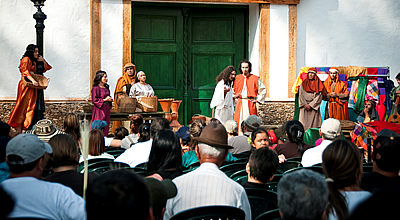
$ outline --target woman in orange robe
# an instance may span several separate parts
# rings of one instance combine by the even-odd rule
[[[135,82],[136,72],[135,65],[131,63],[127,63],[124,67],[122,76],[118,79],[114,93],[114,110],[118,110],[119,106],[117,100],[118,102],[118,96],[124,95],[129,96],[130,90],[132,86]],[[113,121],[112,128],[113,132],[114,132],[116,128],[122,126],[122,122],[120,121]]]
[[[38,86],[38,82],[30,75],[36,72],[36,61],[44,61],[44,72],[53,68],[45,61],[43,57],[39,55],[39,50],[37,46],[33,44],[29,44],[26,49],[26,51],[20,61],[19,69],[21,74],[21,79],[18,85],[17,99],[8,121],[8,124],[19,132],[23,130],[27,130],[31,124],[33,119],[35,108],[36,103],[37,89],[33,88],[26,87],[23,82],[23,76],[26,79],[31,81],[33,85]]]

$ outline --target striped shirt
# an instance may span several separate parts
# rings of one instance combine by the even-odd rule
[[[236,207],[242,209],[246,215],[246,220],[251,220],[251,208],[245,191],[243,187],[228,177],[213,163],[202,163],[200,167],[191,172],[176,178],[173,181],[176,185],[178,192],[176,196],[168,200],[166,206],[166,210],[163,218],[167,220],[178,213],[185,210],[197,207],[217,205],[223,205]]]

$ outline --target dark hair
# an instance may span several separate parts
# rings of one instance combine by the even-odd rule
[[[150,128],[151,124],[149,123],[144,123],[139,126],[138,131],[139,135],[138,142],[144,142],[149,140],[150,138]]]
[[[242,63],[247,63],[249,66],[249,73],[253,72],[252,71],[252,65],[250,61],[245,59],[241,61],[239,65],[239,69],[240,73],[244,74],[243,73],[241,69],[241,67]]]
[[[285,128],[287,136],[288,136],[289,142],[293,143],[297,143],[296,144],[298,148],[298,152],[302,152],[304,148],[304,143],[303,139],[305,131],[304,132],[304,128],[301,122],[297,120],[292,120],[287,122]]]
[[[216,78],[216,82],[218,83],[219,81],[224,80],[224,84],[230,86],[232,86],[233,81],[229,81],[230,75],[234,70],[236,73],[236,70],[234,66],[230,65],[231,66],[228,66],[221,72],[220,73]]]
[[[399,80],[400,80],[400,73],[398,73],[395,78]]]
[[[129,131],[124,127],[120,126],[122,127],[117,127],[115,130],[114,135],[114,139],[122,140],[124,138],[129,135]]]
[[[165,129],[170,129],[170,124],[168,120],[164,118],[158,117],[154,119],[153,119],[151,123],[150,130],[150,137],[153,138],[158,131]]]
[[[93,87],[96,86],[98,86],[101,81],[103,77],[103,76],[107,74],[106,72],[102,70],[98,70],[96,73],[96,74],[93,81]],[[107,84],[104,85],[106,89],[109,89],[109,85]]]
[[[78,165],[79,163],[79,150],[74,139],[71,135],[67,134],[57,134],[50,139],[48,143],[51,145],[53,152],[49,158],[48,163],[47,165],[50,169],[68,165]]]
[[[151,174],[169,169],[174,169],[178,170],[181,169],[182,163],[182,157],[180,144],[178,139],[172,130],[162,130],[157,132],[153,140],[151,151],[149,156],[149,160],[147,166],[147,170],[148,174]]]
[[[139,126],[144,122],[143,117],[143,116],[139,114],[135,114],[131,116],[130,126],[131,130],[132,133],[137,134],[138,132]]]
[[[326,177],[331,179],[334,181],[328,181],[328,185],[330,193],[329,198],[330,203],[328,207],[328,213],[335,212],[338,219],[346,219],[348,216],[348,208],[344,197],[339,190],[349,186],[359,186],[362,175],[362,162],[359,150],[353,143],[345,140],[336,140],[327,146],[322,155],[322,161],[323,171]]]
[[[264,128],[260,127],[258,128],[253,131],[252,130],[251,137],[251,143],[254,144],[254,140],[256,139],[257,134],[264,133],[266,133],[268,138],[268,143],[270,143],[269,135],[267,131]]]
[[[136,219],[147,219],[149,213],[150,205],[149,192],[143,178],[137,174],[125,169],[117,169],[106,172],[99,176],[93,181],[89,183],[86,194],[86,202],[87,220],[103,219],[123,219],[133,214],[134,213]],[[107,211],[98,211],[100,210],[109,210]]]
[[[199,137],[203,128],[207,125],[206,124],[203,120],[199,119],[194,119],[190,125],[189,124],[190,130],[189,128],[190,134],[190,140],[191,138],[189,145],[190,150],[194,150],[196,145],[197,145],[197,141],[192,138],[195,137]]]
[[[263,183],[267,183],[271,177],[275,174],[278,168],[279,164],[278,155],[267,147],[263,147],[255,150],[252,152],[249,158],[250,174],[250,176]]]
[[[36,160],[32,162],[24,164],[18,164],[8,163],[11,162],[23,162],[23,158],[18,155],[13,154],[7,156],[7,164],[11,173],[18,174],[22,173],[26,171],[30,171],[34,169],[39,160],[43,158],[43,156]]]
[[[73,113],[68,113],[63,122],[64,132],[68,134],[72,135],[78,146],[79,144],[79,140],[81,139],[80,126],[78,117]]]
[[[400,153],[400,138],[398,137],[389,137],[379,136],[374,142],[373,155],[374,161],[379,169],[383,171],[398,173],[400,169],[400,164],[398,161],[398,156]],[[379,158],[378,156],[379,153]]]
[[[209,123],[213,123],[222,124],[221,121],[216,118],[211,118],[209,122]]]
[[[94,156],[98,156],[105,152],[105,144],[104,135],[103,131],[102,131],[98,129],[94,129],[89,132],[89,155]]]
[[[34,52],[37,47],[38,49],[38,46],[34,44],[29,44],[26,48],[26,50],[21,59],[25,57],[28,57],[32,63],[35,62],[36,62],[36,58],[34,58]]]
[[[10,125],[9,125],[6,123],[2,121],[0,121],[0,136],[4,136],[9,137],[9,132],[10,134],[11,129]]]

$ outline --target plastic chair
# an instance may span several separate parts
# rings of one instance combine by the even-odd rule
[[[233,154],[233,156],[239,159],[240,158],[244,158],[248,159],[250,155],[250,151],[246,151],[241,153],[235,154]]]
[[[284,163],[280,163],[278,167],[277,173],[283,174],[286,171],[294,168],[301,167],[301,162],[295,161],[285,161]]]
[[[279,209],[272,209],[274,210],[270,210],[263,213],[256,217],[255,220],[278,220],[282,219],[280,215]]]
[[[220,170],[226,174],[228,176],[229,176],[238,171],[241,170],[245,169],[247,162],[231,162],[227,164],[220,167]]]
[[[259,188],[245,188],[249,201],[251,207],[252,215],[254,218],[263,213],[269,210],[277,209],[278,207],[277,194],[276,192],[265,189]]]
[[[301,162],[302,158],[303,157],[293,157],[291,158],[287,158],[286,161],[294,161]]]
[[[240,170],[236,172],[235,172],[232,174],[230,176],[231,179],[234,179],[238,177],[246,176],[248,175],[246,171],[246,169],[241,169],[243,170]]]
[[[105,163],[110,163],[115,161],[113,159],[101,158],[95,158],[93,159],[89,159],[88,162],[88,169],[92,169],[98,167],[104,166]],[[84,166],[84,162],[82,162],[79,164],[78,171],[82,173],[83,173]]]
[[[243,210],[239,208],[228,206],[202,206],[204,207],[199,207],[191,209],[186,210],[179,213],[178,213],[171,218],[171,220],[210,220],[214,219],[225,220],[244,220],[245,218],[245,214]]]
[[[89,167],[88,171],[91,172],[95,172],[99,174],[101,174],[107,171],[117,169],[129,168],[130,167],[129,165],[124,163],[116,162],[112,161],[114,162],[108,162],[100,163],[96,164],[96,166]]]
[[[110,154],[116,158],[122,154],[125,150],[124,148],[114,147],[107,147],[106,150],[106,152]]]

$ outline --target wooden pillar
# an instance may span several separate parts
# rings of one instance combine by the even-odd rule
[[[131,0],[123,0],[123,37],[122,41],[123,43],[122,47],[123,47],[122,63],[124,66],[127,62],[128,63],[132,62],[131,55],[131,46],[132,26],[132,9]]]
[[[266,87],[267,92],[266,97],[269,97],[269,73],[270,51],[270,4],[260,4],[259,23],[259,75],[262,81]]]
[[[101,68],[101,0],[91,0],[90,3],[90,87],[92,87],[93,80],[96,72],[97,71]]]
[[[296,65],[297,53],[296,55],[297,49],[297,5],[288,5],[289,9],[289,51],[288,72],[288,97],[290,98],[294,98],[295,94],[292,93],[291,90],[292,87],[295,82],[296,78]]]

